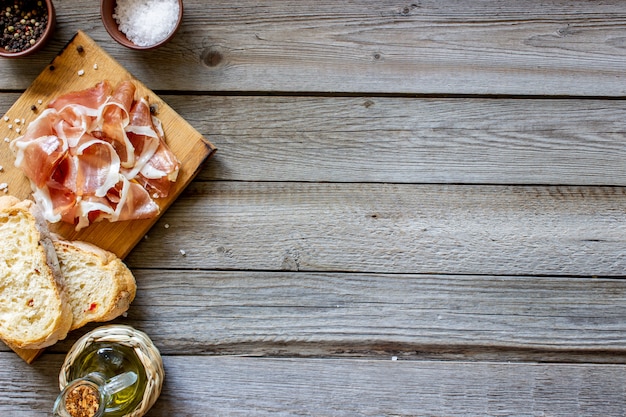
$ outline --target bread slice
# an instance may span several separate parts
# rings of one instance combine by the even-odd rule
[[[39,349],[49,346],[66,337],[72,322],[72,314],[67,298],[57,258],[46,223],[37,206],[30,200],[20,200],[12,196],[0,196],[0,338],[11,347],[27,349]]]
[[[136,294],[136,284],[134,276],[122,261],[114,254],[86,242],[62,240],[58,235],[53,235],[53,241],[60,265],[71,307],[73,319],[71,330],[81,327],[90,322],[100,322],[112,320],[127,311]]]

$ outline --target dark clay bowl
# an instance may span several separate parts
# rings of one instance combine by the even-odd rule
[[[128,48],[136,50],[149,50],[157,48],[169,42],[176,33],[181,23],[183,16],[183,0],[178,0],[179,6],[179,12],[177,21],[174,30],[169,34],[167,38],[155,44],[147,46],[141,46],[137,45],[128,39],[124,33],[120,31],[117,23],[113,16],[116,5],[116,0],[101,0],[100,8],[102,21],[106,30],[113,39],[120,44]]]
[[[35,44],[24,50],[16,52],[5,51],[5,49],[0,47],[0,56],[8,58],[17,58],[27,56],[32,54],[39,50],[43,47],[53,34],[56,22],[56,18],[54,6],[51,0],[42,0],[45,6],[48,18],[48,22],[45,30],[36,40]],[[4,7],[5,2],[1,2],[2,6]],[[9,3],[13,5],[13,2]]]

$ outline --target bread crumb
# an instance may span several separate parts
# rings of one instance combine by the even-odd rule
[[[82,69],[81,69],[77,71],[78,76],[80,76],[84,75],[85,71]]]
[[[181,248],[180,253],[182,256],[186,256],[186,251],[182,249]]]

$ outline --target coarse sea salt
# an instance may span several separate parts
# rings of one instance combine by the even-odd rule
[[[126,35],[126,37],[136,45],[146,47],[154,45],[166,39],[175,29],[180,9],[178,0],[117,0],[113,16],[119,26],[119,30]]]

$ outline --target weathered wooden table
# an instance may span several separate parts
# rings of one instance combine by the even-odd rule
[[[111,41],[100,22],[98,3],[92,0],[57,0],[58,26],[53,40],[36,57],[0,61],[0,107],[5,111],[78,30],[82,30],[163,99],[219,149],[198,176],[126,260],[138,281],[138,293],[127,317],[116,320],[147,332],[163,354],[166,374],[162,395],[148,416],[502,416],[617,416],[626,414],[626,107],[626,6],[620,1],[350,1],[185,1],[185,23],[171,44],[152,52],[132,52]],[[92,326],[76,331],[29,366],[3,345],[0,351],[0,416],[47,416],[58,391],[57,376],[68,348]]]

